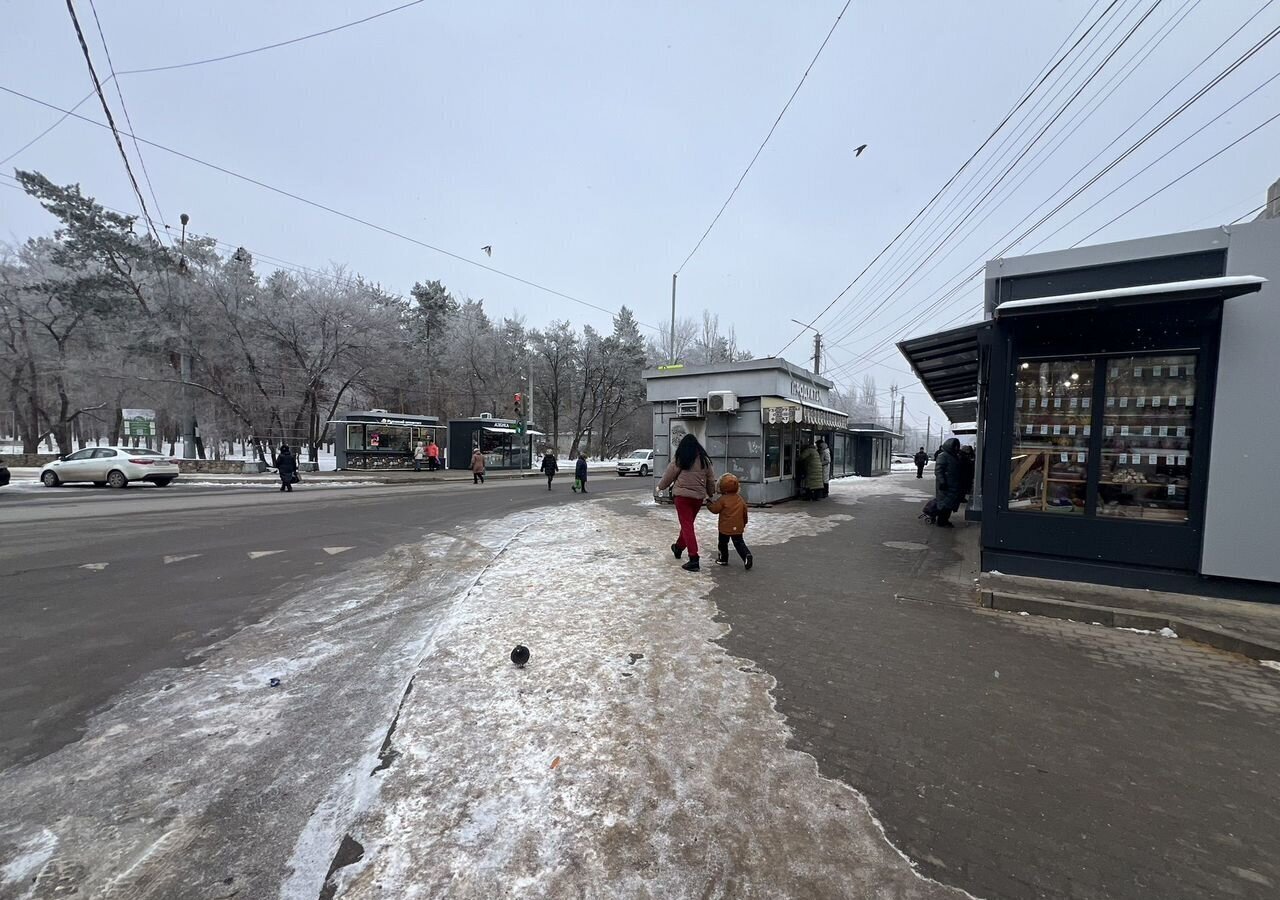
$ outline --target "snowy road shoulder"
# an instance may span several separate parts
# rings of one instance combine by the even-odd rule
[[[887,842],[859,794],[819,775],[812,757],[787,748],[787,728],[771,702],[771,681],[714,643],[724,633],[706,596],[719,580],[752,577],[739,567],[694,575],[683,572],[663,548],[672,529],[670,510],[640,517],[619,514],[598,503],[549,513],[546,522],[531,524],[489,567],[451,615],[449,627],[419,668],[392,737],[396,758],[381,774],[380,800],[351,825],[332,885],[338,897],[488,897],[499,896],[674,897],[787,896],[946,897],[963,895],[923,879]],[[849,516],[815,517],[797,509],[753,513],[750,538],[759,564],[768,565],[770,544],[835,527]],[[531,647],[531,663],[518,670],[506,658],[517,641]],[[700,539],[714,539],[714,516],[700,516]]]

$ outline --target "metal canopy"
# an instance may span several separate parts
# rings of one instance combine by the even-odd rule
[[[996,307],[994,316],[1001,318],[1009,316],[1078,311],[1131,305],[1200,300],[1223,300],[1240,295],[1259,291],[1267,279],[1257,276],[1225,276],[1184,281],[1143,285],[1081,293],[1005,301]]]
[[[990,322],[977,322],[934,334],[901,341],[897,345],[926,390],[951,422],[971,422],[977,419],[977,404],[976,399],[979,371],[979,333],[991,327]]]

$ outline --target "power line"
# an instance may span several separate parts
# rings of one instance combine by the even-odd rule
[[[1239,144],[1279,118],[1280,113],[1276,113],[1249,131],[1234,140],[1210,156],[1167,183],[1132,206],[1072,244],[1073,248],[1113,224],[1196,171],[1211,161]]]
[[[1155,0],[1139,20],[1133,25],[1119,42],[1057,111],[1047,124],[1042,128],[1017,157],[1001,174],[992,185],[992,189],[999,186],[1014,170],[1018,164],[1085,89],[1101,72],[1114,56],[1132,37],[1163,0]],[[865,324],[881,309],[939,252],[981,205],[981,201],[969,208],[951,229],[901,282],[872,308],[859,322],[847,330],[841,338],[852,334]]]
[[[128,135],[146,145],[312,207],[442,255],[543,292],[613,316],[618,313],[612,310],[522,277],[468,258],[387,227],[286,190],[219,165],[136,135]],[[17,90],[0,85],[1,91],[55,111],[67,113],[78,120],[103,128],[109,127],[91,118],[75,113]],[[656,326],[637,320],[637,324],[654,331],[661,331]]]
[[[99,19],[94,0],[89,0],[96,28],[100,38],[110,71],[110,79],[114,84],[128,128],[132,133],[134,129],[114,66],[106,39]],[[162,223],[165,219],[149,175],[144,158],[136,137],[133,142],[148,190]]]
[[[1046,144],[1027,161],[1024,170],[1015,181],[998,193],[986,190],[974,211],[975,215],[984,206],[988,206],[986,213],[969,227],[970,232],[985,222],[1010,200],[1021,187],[1052,158],[1055,153],[1068,141],[1129,78],[1173,32],[1203,0],[1188,0],[1162,25],[1154,40],[1149,41],[1122,66],[1113,73],[1089,102],[1088,106],[1080,109],[1066,122],[1052,144]],[[891,281],[885,272],[876,283],[864,288],[861,296],[826,326],[830,332],[837,323],[848,323],[864,300]],[[957,243],[916,279],[918,283],[961,246]],[[970,196],[979,186],[975,178],[962,200]],[[939,230],[935,228],[928,239],[935,237]],[[986,166],[996,161],[994,156]]]
[[[44,130],[0,161],[0,166],[3,166],[39,141],[64,122],[72,113],[89,100],[95,96],[95,92],[91,90],[86,95]]]
[[[314,38],[330,34],[365,23],[420,4],[426,0],[413,0],[403,4],[360,19],[298,37],[228,54],[181,63],[126,70],[120,71],[121,75],[139,74],[188,68],[233,59],[299,43]]]
[[[803,85],[813,67],[827,45],[852,1],[847,0],[796,86],[747,166],[713,219],[695,245],[677,269],[675,274],[679,274],[696,253],[717,223],[756,162]]]
[[[90,52],[71,0],[66,0],[68,10],[97,95],[100,101],[107,119],[107,126],[112,132],[134,192],[140,204],[143,215],[151,231],[159,243],[160,237],[151,218],[119,133],[91,59]]]
[[[996,256],[1001,256],[1041,226],[1045,222],[1091,186],[1111,169],[1167,125],[1242,64],[1258,52],[1280,32],[1278,27],[1256,44],[1202,88],[1137,142],[1079,188],[1053,210],[1004,247]],[[1179,85],[1197,70],[1276,0],[1270,0],[1264,5],[1213,50],[1135,120],[1134,124],[1139,122]],[[982,266],[977,272],[966,277],[950,291],[921,312],[911,321],[898,330],[900,334],[938,307],[968,281],[982,274]],[[1052,195],[1056,197],[1075,177],[1132,129],[1131,124],[1091,160],[1069,178],[1059,190]],[[1033,210],[987,249],[987,253],[1035,214]]]
[[[1067,52],[1063,54],[1015,104],[997,126],[923,207],[918,211],[901,231],[872,259],[870,263],[809,322],[806,328],[811,327],[836,304],[915,223],[926,212],[997,135],[1009,121],[1028,101],[1092,30],[1093,25],[1081,35]],[[774,355],[781,356],[805,330],[801,330]],[[1107,14],[1120,0],[1112,0],[1102,15]]]

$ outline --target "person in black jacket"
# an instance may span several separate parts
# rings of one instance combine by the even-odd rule
[[[549,449],[546,450],[540,467],[542,472],[546,475],[549,492],[552,488],[552,482],[554,477],[558,470],[558,462],[554,453]]]
[[[966,445],[959,448],[960,476],[960,482],[963,501],[969,503],[973,492],[976,470],[976,457],[974,447]]]
[[[920,479],[923,477],[923,471],[929,460],[928,455],[923,447],[920,447],[918,451],[913,457],[913,461],[917,469],[917,478]]]
[[[298,471],[297,461],[289,446],[282,444],[273,462],[281,480],[280,492],[292,492],[292,486]]]
[[[573,488],[575,492],[587,493],[587,483],[588,471],[587,458],[585,453],[581,453],[575,464],[575,484]]]
[[[961,478],[961,466],[959,458],[959,439],[949,438],[944,442],[935,462],[935,499],[938,510],[935,524],[941,527],[955,527],[949,520],[952,513],[958,509],[963,496]]]

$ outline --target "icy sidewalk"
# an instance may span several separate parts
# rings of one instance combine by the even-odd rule
[[[953,897],[961,894],[924,879],[888,844],[860,794],[818,775],[812,757],[786,748],[786,725],[771,703],[771,680],[715,644],[722,631],[707,596],[716,581],[752,578],[738,563],[726,570],[713,566],[715,517],[699,516],[704,573],[683,573],[666,549],[676,529],[670,508],[625,515],[600,502],[510,520],[512,538],[455,606],[416,674],[382,758],[391,764],[375,774],[377,799],[350,825],[328,886],[339,897]],[[770,546],[834,527],[849,515],[812,516],[795,503],[788,510],[752,512],[748,536],[759,566],[785,565],[784,554]],[[506,659],[516,641],[531,647],[531,662],[519,670]]]

